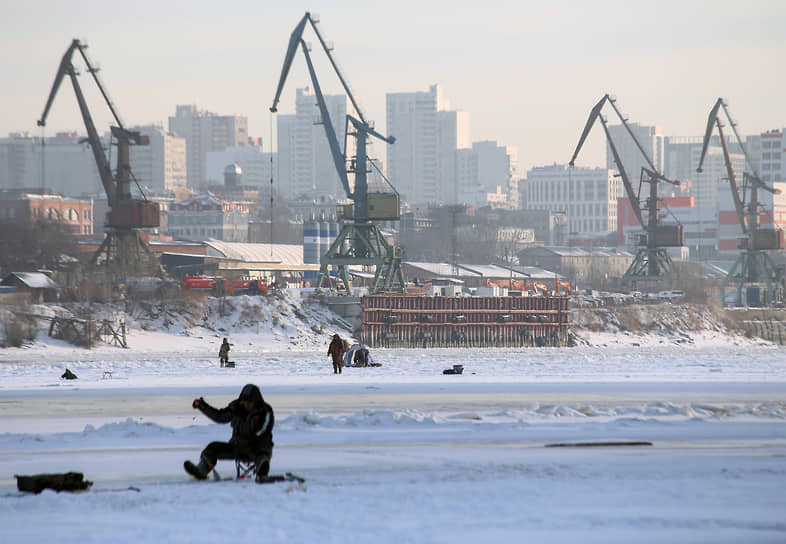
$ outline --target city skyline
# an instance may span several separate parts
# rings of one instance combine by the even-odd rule
[[[469,113],[471,141],[491,140],[517,149],[521,173],[534,166],[568,161],[592,106],[607,92],[614,93],[631,122],[659,126],[667,136],[693,136],[702,134],[709,110],[719,95],[727,99],[744,135],[786,127],[786,112],[780,100],[786,77],[777,70],[786,54],[786,3],[763,0],[751,3],[743,14],[735,2],[662,2],[644,7],[616,1],[562,3],[554,8],[531,2],[492,2],[480,7],[470,2],[432,3],[399,2],[395,6],[347,1],[315,6],[299,2],[273,7],[242,1],[220,6],[205,2],[140,2],[122,9],[89,0],[78,5],[49,2],[14,3],[0,0],[0,65],[6,78],[0,89],[0,137],[18,131],[42,134],[35,122],[40,117],[62,54],[74,37],[86,41],[91,61],[102,67],[101,77],[126,126],[166,123],[178,104],[192,104],[220,115],[246,115],[251,136],[261,136],[268,152],[276,134],[269,111],[291,31],[307,9],[320,16],[320,29],[333,44],[336,57],[366,116],[384,133],[386,93],[426,91],[433,84],[441,85],[452,109]],[[45,135],[84,128],[70,84],[63,84],[49,116]],[[281,101],[280,114],[294,114],[296,88],[310,85],[302,54],[298,52]],[[591,167],[605,165],[605,147],[601,129],[594,129],[577,164]],[[100,133],[108,129],[110,114],[91,82],[83,75],[80,79]],[[339,82],[315,46],[316,73],[325,93],[341,93]],[[373,156],[385,160],[385,150],[378,144]],[[317,37],[307,30],[305,40],[315,42]]]

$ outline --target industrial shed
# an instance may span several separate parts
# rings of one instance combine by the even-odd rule
[[[18,292],[28,295],[32,303],[38,303],[57,300],[59,286],[46,274],[41,272],[11,272],[4,277],[0,283],[1,286],[15,287]]]

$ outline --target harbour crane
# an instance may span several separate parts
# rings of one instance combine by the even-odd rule
[[[684,245],[684,232],[681,224],[661,224],[658,212],[658,184],[662,182],[678,186],[681,182],[667,178],[659,172],[646,152],[616,105],[616,98],[606,93],[592,109],[569,164],[572,167],[595,121],[599,119],[604,131],[616,166],[622,179],[626,194],[639,224],[645,230],[645,235],[639,238],[639,248],[633,261],[623,276],[623,282],[654,281],[664,279],[672,272],[672,261],[667,251],[666,247],[678,247]],[[609,103],[646,161],[647,166],[642,166],[638,191],[635,190],[625,169],[602,112],[605,103]],[[649,183],[649,194],[643,207],[640,197],[641,189],[644,183]]]
[[[775,194],[781,192],[761,180],[738,133],[736,125],[723,98],[718,98],[709,114],[697,171],[701,173],[714,128],[717,128],[728,180],[739,224],[745,236],[738,239],[738,249],[742,250],[723,282],[724,289],[730,284],[736,288],[736,306],[742,306],[742,291],[745,285],[756,284],[765,285],[763,301],[765,305],[784,303],[784,288],[786,283],[783,269],[776,267],[766,250],[784,250],[784,234],[782,229],[760,229],[760,218],[759,189]],[[731,160],[721,114],[721,109],[743,155],[745,163],[750,172],[744,170],[742,188],[738,183]],[[746,192],[748,197],[746,204]]]
[[[351,209],[345,209],[344,216],[353,218],[351,222],[345,221],[339,234],[330,246],[326,254],[320,258],[320,270],[316,285],[321,289],[326,282],[332,291],[349,293],[348,265],[375,266],[375,275],[372,284],[372,292],[397,290],[405,291],[406,285],[401,266],[403,253],[399,247],[392,246],[383,236],[375,221],[400,220],[400,202],[398,193],[369,193],[367,179],[369,161],[367,151],[370,136],[391,145],[396,141],[393,136],[385,136],[376,131],[372,123],[366,120],[317,25],[319,19],[306,12],[291,34],[276,93],[270,111],[275,113],[298,46],[303,51],[335,168],[347,197],[352,201]],[[302,37],[307,25],[312,27],[354,109],[356,116],[347,114],[345,121],[345,135],[343,149],[338,140],[312,61],[308,46]],[[356,139],[355,156],[347,158],[347,135],[353,135]],[[327,269],[332,266],[336,272],[335,278],[330,275]],[[350,172],[353,176],[354,185],[350,188],[349,177]]]
[[[149,145],[149,138],[136,131],[125,129],[115,108],[98,76],[98,70],[90,61],[86,53],[87,45],[74,39],[63,56],[43,112],[37,124],[44,127],[50,110],[65,75],[70,78],[87,133],[87,141],[92,150],[110,210],[107,215],[105,226],[106,234],[104,241],[93,257],[92,264],[105,266],[122,275],[148,275],[160,269],[145,240],[141,235],[141,229],[158,227],[160,222],[159,203],[133,197],[131,190],[130,145]],[[117,170],[113,172],[78,80],[78,73],[72,61],[76,51],[80,54],[112,114],[116,125],[110,127],[111,138],[110,145],[117,145]]]

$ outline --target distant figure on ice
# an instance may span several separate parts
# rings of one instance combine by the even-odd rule
[[[220,367],[224,367],[228,361],[228,354],[230,350],[230,344],[228,342],[227,338],[224,338],[219,351]]]
[[[274,424],[274,415],[272,407],[264,401],[259,388],[252,384],[247,384],[243,388],[238,398],[224,408],[218,409],[211,406],[201,397],[193,401],[192,407],[199,410],[216,423],[232,423],[232,436],[229,442],[210,442],[201,453],[199,463],[195,464],[188,460],[184,462],[184,469],[198,480],[206,479],[219,459],[231,459],[252,460],[256,462],[256,481],[263,481],[268,474],[273,447],[272,432]]]
[[[334,334],[328,350],[328,355],[332,357],[334,373],[342,374],[342,355],[344,351],[344,343],[338,334]]]

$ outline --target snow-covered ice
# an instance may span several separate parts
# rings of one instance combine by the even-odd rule
[[[379,368],[348,368],[334,376],[326,352],[330,329],[315,337],[304,330],[280,326],[229,333],[237,368],[219,368],[216,355],[223,331],[193,329],[187,334],[135,329],[129,335],[130,350],[107,346],[86,350],[41,337],[32,347],[0,349],[0,542],[208,542],[229,541],[377,543],[436,542],[703,542],[786,542],[786,348],[717,333],[692,333],[689,341],[593,333],[592,345],[569,348],[442,350],[373,350]],[[258,485],[247,481],[191,482],[182,470],[183,459],[195,460],[207,441],[228,439],[231,431],[191,409],[191,399],[201,395],[216,406],[228,402],[249,382],[256,383],[276,411],[272,473],[294,472],[307,478],[305,489],[289,483]],[[18,493],[14,475],[78,470],[95,483],[88,493]],[[554,448],[547,444],[589,442],[650,441],[652,446]],[[452,364],[464,364],[464,375],[442,375]],[[59,379],[67,366],[80,377],[72,382]],[[218,473],[231,477],[232,463],[220,462]]]

